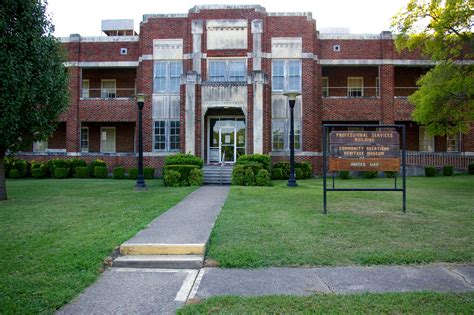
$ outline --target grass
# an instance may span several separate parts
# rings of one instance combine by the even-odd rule
[[[285,181],[274,182],[274,187],[233,187],[212,233],[208,253],[209,259],[216,260],[220,267],[239,267],[250,268],[270,266],[326,266],[341,265],[414,264],[438,262],[473,262],[474,252],[474,176],[435,177],[413,177],[407,179],[407,214],[401,212],[401,192],[328,192],[328,215],[322,215],[322,179],[299,181],[299,188],[288,188]],[[336,187],[386,187],[394,184],[392,179],[351,179],[336,181]]]
[[[52,313],[88,286],[97,278],[103,267],[103,260],[112,253],[113,249],[131,237],[160,214],[180,201],[195,188],[163,188],[160,180],[146,181],[150,191],[143,193],[133,191],[134,181],[87,179],[69,179],[61,180],[44,180],[7,180],[9,200],[0,202],[0,313]]]
[[[421,292],[422,293],[397,293],[375,294],[333,295],[313,295],[305,297],[283,296],[248,297],[213,297],[199,304],[188,305],[176,313],[182,315],[189,314],[355,314],[400,314],[404,313],[415,314],[472,314],[474,307],[474,293],[456,294],[446,294]]]

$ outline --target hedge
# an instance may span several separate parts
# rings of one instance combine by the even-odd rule
[[[138,177],[138,168],[130,168],[128,172],[128,178],[131,179],[136,180]]]
[[[180,186],[189,186],[189,182],[190,174],[193,169],[199,169],[199,165],[166,165],[163,170],[163,174],[165,175],[170,171],[175,171],[179,173],[180,175]],[[166,179],[164,176],[164,179],[165,185],[170,186]]]
[[[59,179],[63,179],[68,177],[69,170],[66,168],[58,167],[54,167],[54,178]]]
[[[99,166],[100,167],[105,167],[107,166],[105,161],[98,159],[96,159],[90,163],[88,167],[89,167],[89,174],[93,177],[95,177],[95,167]]]
[[[164,163],[165,166],[170,165],[195,165],[199,167],[197,168],[202,168],[203,164],[203,160],[199,157],[189,154],[178,153],[178,154],[167,156]]]
[[[203,184],[203,171],[199,169],[195,168],[190,171],[189,181],[189,185],[192,186],[202,186]]]
[[[454,172],[454,170],[453,166],[449,165],[448,166],[444,166],[443,169],[443,176],[452,176]]]
[[[79,166],[81,167],[76,167],[76,178],[86,178],[90,177],[89,168],[87,167]]]
[[[342,179],[350,179],[350,172],[348,171],[339,171],[339,177]]]
[[[370,179],[376,178],[378,174],[378,171],[364,171],[363,174],[363,178]]]
[[[16,169],[10,169],[9,172],[9,177],[12,179],[18,179],[20,178],[20,174],[18,170]]]
[[[179,172],[174,170],[169,169],[164,175],[164,181],[167,186],[175,187],[179,187],[181,182],[180,180],[181,176]]]
[[[103,166],[95,166],[94,169],[94,177],[97,178],[107,178],[108,172],[107,167]]]
[[[278,162],[273,165],[272,171],[272,179],[288,179],[290,175],[290,163],[286,161],[281,161],[283,162]],[[295,175],[297,179],[307,179],[313,177],[312,170],[312,165],[307,162],[295,162]],[[280,176],[280,172],[276,171],[275,173],[273,170],[275,169],[281,169],[281,178]]]
[[[71,176],[75,177],[76,175],[76,171],[77,167],[87,167],[87,164],[85,160],[80,159],[76,158],[73,158],[68,160],[69,170]]]
[[[48,171],[51,177],[57,178],[56,175],[55,169],[57,168],[61,168],[66,170],[66,177],[69,176],[69,164],[67,160],[65,159],[52,159],[47,162]],[[63,175],[61,170],[59,174]]]
[[[44,168],[34,168],[32,169],[31,170],[31,174],[33,178],[39,179],[44,178],[46,174],[45,173]]]
[[[265,169],[269,172],[271,171],[271,158],[269,155],[261,154],[249,154],[247,155],[243,155],[238,158],[236,162],[236,165],[253,163],[258,163]]]
[[[155,171],[155,169],[150,167],[144,167],[143,170],[144,179],[154,179]]]
[[[261,169],[257,174],[255,177],[255,182],[256,186],[271,186],[271,180],[269,171],[266,169]]]
[[[12,169],[13,170],[14,169],[18,171],[18,174],[14,173],[15,178],[23,178],[28,176],[28,163],[26,160],[13,158],[5,158],[4,161],[5,170],[5,174],[9,177]]]
[[[123,167],[115,167],[113,170],[113,178],[116,179],[124,179],[125,177],[125,168]]]
[[[472,163],[468,165],[468,170],[469,174],[474,175],[474,163]]]
[[[256,166],[258,170],[259,171],[263,170],[259,162],[254,164],[247,164],[235,165],[233,169],[232,176],[232,185],[249,186],[254,186],[256,178],[253,170]]]
[[[436,174],[436,168],[433,166],[426,166],[425,169],[425,175],[428,177],[434,177]]]

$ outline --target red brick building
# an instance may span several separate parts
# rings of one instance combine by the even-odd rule
[[[397,52],[390,31],[374,35],[334,34],[319,32],[311,13],[269,13],[263,7],[252,5],[194,6],[187,14],[145,14],[137,36],[131,20],[115,20],[103,21],[102,29],[107,37],[85,37],[75,34],[61,40],[68,53],[67,68],[69,72],[71,94],[69,110],[61,116],[57,131],[47,143],[35,143],[31,151],[20,154],[29,158],[44,159],[59,155],[72,156],[90,160],[98,158],[106,160],[109,166],[120,165],[131,167],[136,165],[137,121],[137,107],[131,96],[139,92],[147,95],[144,110],[144,148],[145,164],[160,169],[165,156],[179,151],[201,156],[206,163],[233,162],[240,154],[261,153],[270,154],[274,160],[288,159],[289,112],[284,92],[293,91],[300,92],[295,109],[295,132],[296,159],[311,161],[316,173],[320,173],[321,154],[321,127],[322,123],[406,124],[409,154],[408,162],[415,165],[453,165],[458,168],[466,168],[474,153],[474,131],[455,137],[431,137],[410,118],[412,108],[406,97],[415,91],[417,78],[434,64],[416,52]]]

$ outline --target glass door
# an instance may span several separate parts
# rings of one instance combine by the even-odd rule
[[[220,148],[220,161],[222,161],[231,163],[235,162],[235,153],[236,143],[235,145],[236,138],[235,136],[236,132],[235,123],[235,119],[230,119],[226,120],[220,120],[219,132],[220,142],[219,140]]]
[[[224,162],[229,163],[235,163],[238,157],[245,154],[246,146],[246,136],[245,119],[238,117],[228,117],[212,118],[209,119],[209,130],[208,137],[209,141],[208,150],[208,163],[220,163],[224,158]]]

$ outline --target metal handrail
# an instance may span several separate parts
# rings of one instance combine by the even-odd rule
[[[225,163],[225,152],[224,150],[222,157],[220,165],[220,185],[222,185],[223,169],[223,167]]]

